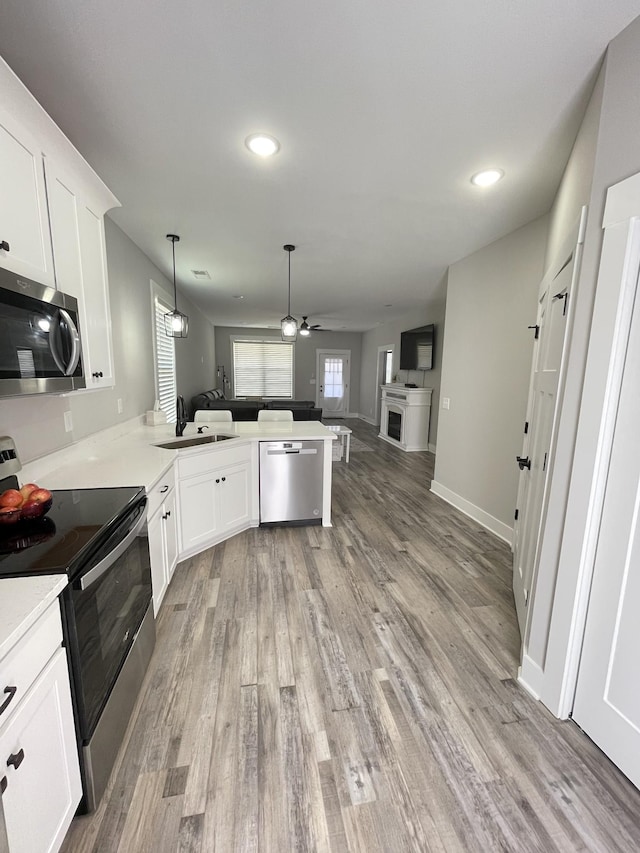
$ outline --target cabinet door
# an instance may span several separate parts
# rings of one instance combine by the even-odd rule
[[[147,522],[152,578],[152,587],[154,611],[154,617],[158,614],[167,586],[167,577],[164,542],[164,535],[163,509],[161,506]]]
[[[45,166],[55,274],[58,289],[78,299],[81,322],[81,334],[87,389],[93,390],[113,385],[111,329],[105,254],[103,217],[94,212],[92,203],[84,196],[75,179],[48,157]]]
[[[220,489],[219,496],[220,524],[221,532],[236,527],[249,519],[249,464],[244,464],[223,469],[213,478]]]
[[[2,166],[2,190],[0,194],[0,242],[6,242],[10,249],[0,249],[0,265],[19,274],[50,286],[55,287],[44,177],[42,151],[36,140],[7,114],[2,112],[0,116],[0,162]]]
[[[58,850],[74,815],[82,793],[66,657],[63,649],[59,648],[10,720],[0,732],[0,759],[7,786],[2,796],[10,853],[31,853],[35,851]]]
[[[178,547],[176,505],[176,496],[175,491],[171,491],[166,498],[162,509],[164,529],[165,555],[167,576],[169,582],[173,575],[177,563]]]
[[[88,388],[96,388],[109,387],[114,385],[110,308],[109,302],[103,217],[95,212],[88,203],[83,203],[79,210],[79,226],[81,261],[83,277],[83,291],[85,326],[85,338],[88,342],[88,370],[86,378]]]
[[[218,531],[218,514],[219,484],[216,484],[217,474],[208,473],[192,477],[179,481],[180,511],[181,551],[187,551],[201,544],[205,544],[215,536]]]

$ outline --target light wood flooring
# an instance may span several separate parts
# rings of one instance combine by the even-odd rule
[[[359,421],[349,421],[355,435],[377,452],[352,452],[350,464],[334,463],[333,527],[259,529],[246,532],[178,566],[159,616],[156,650],[107,794],[94,815],[74,820],[64,852],[153,853],[364,851],[519,851],[638,851],[640,847],[640,794],[573,723],[557,721],[516,684],[519,640],[511,592],[511,553],[503,543],[428,492],[434,457],[427,453],[406,454],[378,440],[374,429]]]

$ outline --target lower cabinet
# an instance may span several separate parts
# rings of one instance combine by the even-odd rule
[[[148,520],[148,532],[152,577],[154,615],[157,615],[168,585],[173,575],[177,563],[178,553],[176,503],[176,491],[172,489],[166,493],[162,503]]]
[[[81,797],[81,784],[66,655],[63,647],[58,649],[0,730],[0,766],[3,808],[10,853],[36,853],[59,850]]]
[[[248,526],[250,517],[250,463],[246,461],[230,465],[217,467],[206,473],[185,477],[180,477],[178,486],[180,503],[180,550],[183,555],[188,556],[206,547],[224,539],[233,533]]]

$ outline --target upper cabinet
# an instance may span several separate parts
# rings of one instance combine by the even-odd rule
[[[0,194],[0,265],[17,273],[46,285],[55,287],[41,144],[9,114],[3,111],[0,114],[0,167],[2,171],[2,190]]]
[[[2,174],[0,185],[0,265],[16,273],[74,296],[79,302],[80,328],[87,391],[114,386],[112,340],[104,225],[105,211],[119,205],[118,201],[4,62],[0,59],[0,167]]]
[[[77,298],[80,306],[80,330],[83,348],[87,389],[96,389],[114,385],[110,313],[107,274],[103,211],[99,200],[90,196],[85,187],[50,158],[45,158],[45,170],[56,282],[59,289]]]

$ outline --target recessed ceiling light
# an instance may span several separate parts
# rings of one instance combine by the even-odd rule
[[[471,183],[476,186],[485,187],[493,185],[500,180],[504,176],[504,172],[499,169],[489,169],[478,172],[471,177]]]
[[[248,136],[245,141],[245,146],[253,153],[263,157],[271,156],[277,153],[280,148],[280,143],[276,138],[264,133],[258,133]]]

